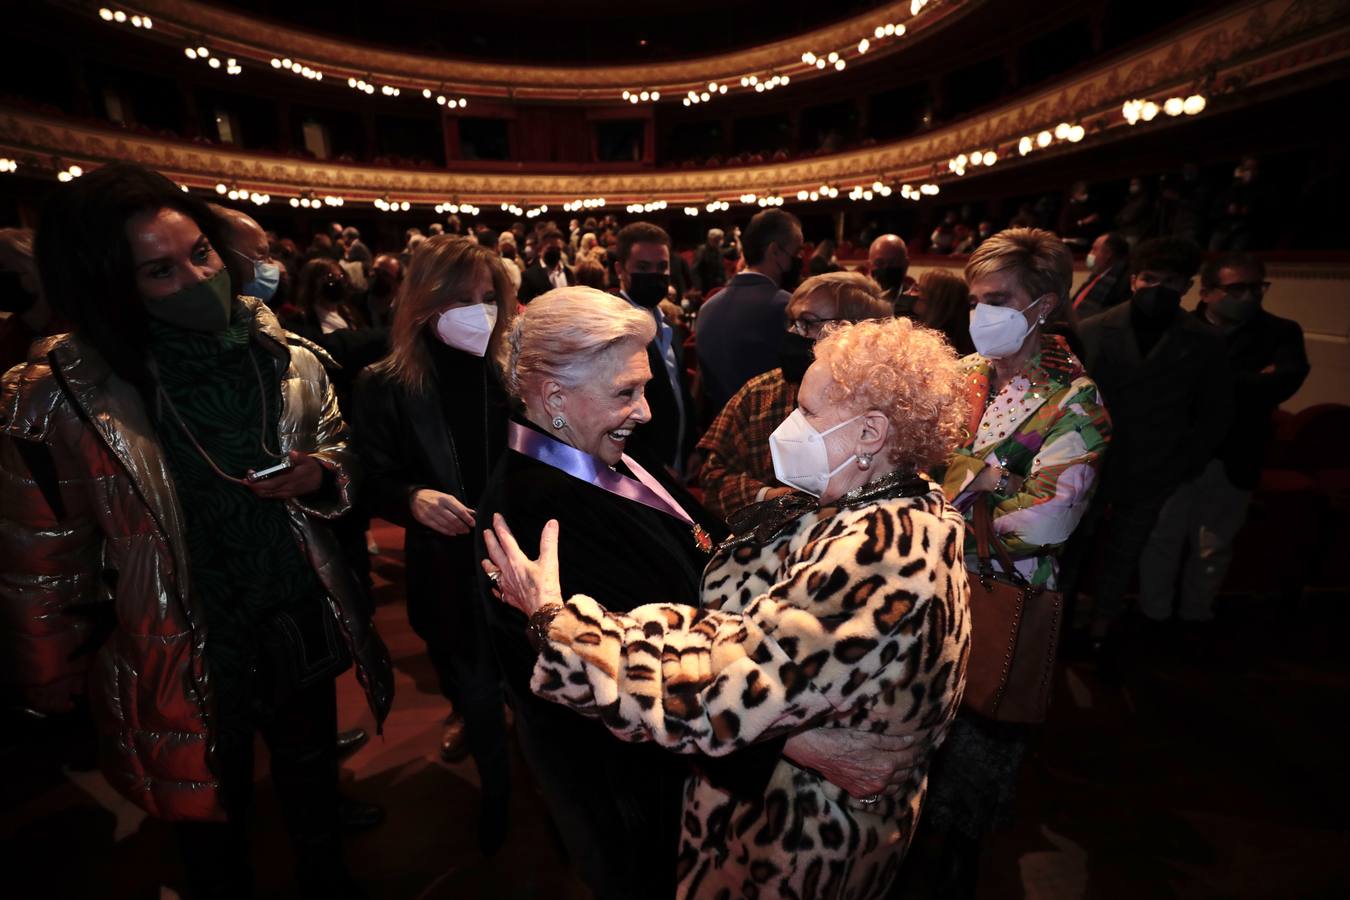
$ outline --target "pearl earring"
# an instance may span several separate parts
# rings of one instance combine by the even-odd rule
[[[560,430],[566,427],[567,424],[565,419],[561,415],[557,415],[552,420],[552,425],[556,430]]]
[[[872,462],[872,453],[864,453],[859,455],[857,462],[858,469],[865,471],[869,470]]]

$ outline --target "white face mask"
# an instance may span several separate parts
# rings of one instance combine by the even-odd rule
[[[445,310],[438,318],[436,324],[436,336],[447,345],[479,357],[484,355],[497,318],[497,309],[495,305],[485,304],[473,304]]]
[[[1094,253],[1087,253],[1085,262],[1089,270],[1095,270],[1096,266],[1096,258]]]
[[[1002,359],[1015,353],[1020,349],[1033,327],[1024,314],[1042,301],[1043,297],[1037,299],[1024,312],[1005,306],[994,306],[982,303],[977,304],[971,315],[970,324],[970,335],[978,354],[990,359]]]
[[[863,417],[857,416],[819,433],[806,419],[799,407],[770,435],[769,441],[775,474],[779,481],[817,497],[823,493],[831,478],[856,459],[856,454],[850,456],[833,469],[829,468],[828,453],[824,439],[828,435]]]

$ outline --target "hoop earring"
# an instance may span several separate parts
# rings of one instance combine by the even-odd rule
[[[556,430],[560,430],[566,427],[567,424],[565,419],[561,415],[557,415],[552,420],[552,425]]]
[[[872,458],[873,454],[869,453],[864,453],[859,455],[857,461],[857,465],[860,470],[866,471],[870,469],[872,462]]]

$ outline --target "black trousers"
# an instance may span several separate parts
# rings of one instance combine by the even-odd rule
[[[296,856],[297,878],[304,898],[342,896],[351,880],[345,865],[337,816],[338,761],[334,737],[337,725],[335,680],[330,679],[300,691],[273,711],[257,712],[252,716],[223,716],[218,726],[215,760],[228,822],[178,822],[177,835],[192,898],[249,898],[254,894],[254,875],[249,859],[248,820],[254,789],[254,733],[261,732],[270,754],[273,782]]]

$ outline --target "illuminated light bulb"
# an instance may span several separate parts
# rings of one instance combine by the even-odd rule
[[[882,30],[885,36],[895,36],[898,27],[893,23],[887,23]]]
[[[228,199],[233,200],[237,200],[239,196],[239,191],[232,189],[227,194]]]
[[[1033,148],[1033,142],[1031,138],[1023,136],[1020,140],[1018,146],[1018,151],[1020,155],[1024,156],[1030,153]]]
[[[750,83],[748,77],[741,77],[740,82],[742,87],[748,87]]]
[[[347,78],[347,85],[351,88],[357,88],[358,84],[357,78],[352,77]]]
[[[465,98],[461,97],[458,102],[459,108],[463,108],[467,107],[467,101]]]
[[[77,165],[72,165],[68,167],[69,174],[76,178],[82,176],[83,172],[82,168]]]
[[[723,94],[727,93],[728,87],[725,83],[718,86],[718,93]]]
[[[815,56],[812,52],[808,51],[802,54],[801,59],[804,64],[810,65],[814,64]]]
[[[105,21],[113,21],[114,17],[114,13],[107,7],[101,7],[98,11],[99,17]]]
[[[288,70],[292,68],[294,64],[292,60],[288,58],[283,58],[281,63],[284,68],[288,69]]]
[[[836,62],[840,57],[837,52],[831,52],[827,58],[828,63],[832,64]]]
[[[69,172],[65,171],[60,171],[57,176],[59,182],[69,182],[73,179]]]
[[[661,96],[659,91],[653,91],[651,94],[651,100],[654,102],[659,101]]]
[[[816,63],[816,67],[823,70],[826,67],[827,63],[825,59],[818,59]]]
[[[894,33],[896,37],[904,36],[907,32],[907,27],[903,24],[896,24]]]
[[[639,99],[637,95],[630,95],[629,99],[630,103],[635,104],[639,103]]]
[[[221,64],[220,59],[212,57],[208,60],[208,64],[211,68],[216,69],[220,68]]]
[[[1072,143],[1080,142],[1085,137],[1085,128],[1081,125],[1074,125],[1070,130],[1068,137],[1068,140]]]
[[[117,9],[113,14],[114,21],[118,23],[125,23],[127,20],[127,16],[125,12]]]
[[[980,166],[983,162],[984,156],[981,151],[976,151],[970,154],[969,161],[970,165],[975,166]]]
[[[1043,148],[1048,146],[1052,142],[1053,137],[1050,131],[1042,131],[1037,135],[1036,142],[1039,148]]]
[[[755,91],[762,93],[766,89],[764,83],[757,83],[754,87]]]
[[[863,199],[869,201],[873,199],[873,192],[870,190],[865,190],[862,195]]]
[[[819,192],[813,191],[809,193],[808,198],[810,201],[814,202],[819,200],[820,196]]]
[[[138,15],[133,15],[130,21],[133,27],[140,28],[142,23],[141,17]]]
[[[437,104],[441,106],[445,106],[447,102],[447,98],[443,95],[438,95],[436,99]]]
[[[153,20],[147,16],[142,16],[142,24],[145,29],[149,30],[153,28]]]
[[[630,91],[624,90],[622,93],[622,99],[626,101],[630,98]]]
[[[797,193],[797,200],[802,201],[807,200],[809,196],[809,192],[805,190],[799,190]]]
[[[639,96],[639,99],[644,102],[647,102],[650,98],[650,93],[647,91],[642,91]]]
[[[862,38],[859,42],[857,49],[859,54],[865,54],[870,47],[870,43],[867,38]]]
[[[689,98],[685,97],[682,102],[685,107],[691,106],[691,102]]]
[[[289,203],[293,208],[298,208],[300,205],[300,199],[292,197],[294,198],[290,198]]]
[[[893,189],[888,186],[883,186],[879,192],[882,197],[889,197],[893,193]]]
[[[1186,115],[1197,115],[1205,110],[1207,104],[1207,100],[1203,95],[1195,94],[1186,98],[1183,104],[1183,110]]]
[[[1146,101],[1141,108],[1141,118],[1146,122],[1152,121],[1158,114],[1160,110],[1157,104],[1152,101]]]
[[[872,188],[875,191],[880,192],[883,186],[883,182],[879,181],[873,181]]]
[[[985,151],[984,162],[984,166],[993,166],[999,157],[994,150]]]
[[[749,84],[752,85],[758,83],[758,77],[755,75],[749,75]]]
[[[1167,99],[1163,105],[1163,111],[1169,116],[1175,117],[1183,114],[1184,104],[1184,99],[1180,97],[1172,97]]]
[[[1055,138],[1061,140],[1066,139],[1071,127],[1068,123],[1062,122],[1056,126],[1053,133]]]
[[[210,55],[209,51],[206,47],[202,46],[198,46],[196,49],[199,56],[203,57],[207,57]]]
[[[281,60],[278,58],[271,58],[269,63],[272,68],[277,69],[281,68]]]
[[[717,92],[718,88],[718,84],[715,82],[710,82],[708,86],[708,92]]]
[[[185,48],[184,52],[187,58],[191,60],[195,60],[197,58],[197,54],[194,48]]]
[[[711,95],[707,92],[703,92],[700,96],[700,100],[703,102],[709,101]]]
[[[845,60],[841,59],[835,63],[835,67],[836,71],[842,71],[846,68],[846,64]]]
[[[432,96],[432,91],[428,88],[423,88],[422,94],[425,99],[430,99]]]
[[[873,35],[875,39],[879,40],[886,36],[886,26],[877,26],[874,30]]]

